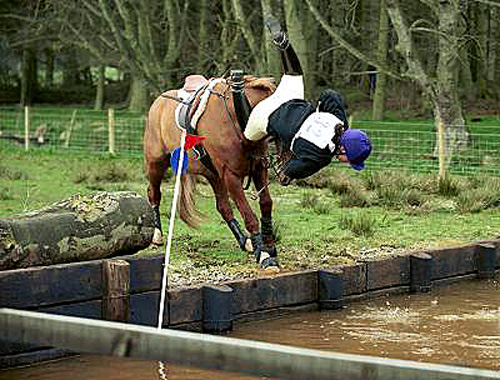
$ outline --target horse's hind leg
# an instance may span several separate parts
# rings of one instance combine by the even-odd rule
[[[148,196],[149,202],[154,211],[154,222],[155,228],[152,243],[156,245],[163,245],[163,237],[160,214],[161,190],[161,183],[168,168],[169,158],[165,157],[161,159],[152,161],[147,160],[146,167],[149,182],[148,189]]]
[[[227,188],[220,178],[212,173],[209,175],[205,175],[212,187],[216,198],[216,206],[218,211],[232,232],[242,250],[252,252],[252,245],[250,240],[242,230],[238,222],[235,218],[230,203]]]

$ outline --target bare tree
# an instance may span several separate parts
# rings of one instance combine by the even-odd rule
[[[377,58],[380,65],[387,69],[388,63],[388,45],[389,23],[386,5],[386,0],[380,0],[379,32],[378,35]],[[384,112],[385,92],[386,88],[387,76],[385,72],[381,72],[376,75],[375,93],[373,101],[372,112],[372,116],[374,120],[382,120]]]
[[[448,164],[454,153],[459,151],[468,144],[468,133],[463,115],[457,87],[459,48],[460,37],[459,30],[460,6],[459,0],[423,0],[436,17],[438,23],[437,29],[433,29],[420,27],[419,29],[434,34],[438,41],[438,62],[435,71],[435,76],[425,71],[424,66],[415,45],[412,33],[418,27],[414,25],[410,28],[402,13],[398,0],[387,0],[388,11],[390,18],[398,36],[398,42],[397,49],[405,59],[407,66],[407,72],[403,74],[417,82],[432,105],[437,131],[440,123],[445,127],[445,155]]]
[[[454,152],[458,151],[467,145],[468,139],[468,133],[462,111],[457,85],[460,40],[461,36],[459,25],[460,15],[460,0],[421,0],[421,2],[431,10],[433,18],[425,19],[418,19],[409,26],[398,0],[386,0],[387,11],[398,38],[397,50],[404,59],[405,64],[403,68],[390,69],[376,57],[364,53],[341,37],[340,33],[333,26],[328,24],[325,19],[310,0],[306,0],[310,9],[326,31],[344,48],[359,59],[376,67],[378,72],[397,77],[406,77],[419,84],[422,92],[431,103],[436,125],[443,123],[445,127],[446,147],[446,156],[449,162]],[[432,59],[425,61],[420,57],[421,51],[417,48],[415,40],[417,32],[422,33],[427,33],[433,38],[438,50],[438,57],[435,67],[431,66]],[[396,72],[402,69],[401,75]]]
[[[64,36],[66,41],[90,53],[101,64],[116,64],[125,71],[129,72],[131,77],[130,100],[129,108],[137,110],[146,109],[150,100],[150,91],[158,92],[176,82],[182,48],[184,43],[189,1],[167,0],[160,2],[151,2],[144,0],[115,0],[111,1],[99,0],[63,1],[53,0],[54,18],[60,25],[60,34]]]
[[[51,38],[51,31],[44,27],[43,23],[46,13],[46,7],[37,2],[21,0],[19,3],[9,2],[4,2],[0,3],[0,32],[11,50],[11,54],[18,57],[21,64],[21,73],[20,77],[21,87],[21,105],[30,105],[38,88],[38,76],[37,57],[48,45]]]
[[[270,34],[264,30],[265,42],[263,48],[265,52],[267,67],[267,72],[271,74],[276,78],[280,76],[280,63],[279,56],[275,48],[273,48]],[[263,19],[266,14],[275,14],[275,10],[273,9],[271,0],[261,0],[261,6]]]

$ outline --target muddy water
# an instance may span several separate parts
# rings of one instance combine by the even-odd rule
[[[500,370],[500,283],[498,275],[496,281],[475,281],[463,282],[440,288],[428,294],[405,295],[350,304],[341,311],[301,313],[278,319],[239,325],[229,336],[339,352],[381,356],[383,357],[470,366]],[[161,379],[157,362],[126,360],[88,355],[83,355],[67,359],[20,369],[0,370],[0,380],[28,379],[41,380],[81,380],[86,379],[104,380]],[[229,379],[259,379],[233,374],[210,372],[169,365],[167,371],[168,380]]]
[[[351,304],[340,312],[310,313],[295,315],[284,320],[257,322],[239,327],[232,335],[240,338],[261,336],[269,342],[303,346],[309,348],[392,358],[470,366],[500,370],[500,283],[498,275],[496,281],[471,281],[454,284],[427,294],[396,296]]]

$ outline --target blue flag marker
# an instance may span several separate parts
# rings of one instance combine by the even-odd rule
[[[177,174],[178,167],[179,165],[180,156],[180,152],[181,148],[179,147],[173,151],[171,157],[170,162],[174,173]],[[188,166],[188,155],[186,151],[185,150],[184,155],[182,173],[186,173]]]

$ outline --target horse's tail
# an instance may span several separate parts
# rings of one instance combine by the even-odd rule
[[[179,204],[179,211],[181,220],[182,220],[192,228],[198,228],[200,223],[205,217],[198,209],[195,204],[195,194],[196,186],[195,180],[192,174],[186,174],[182,182]]]

